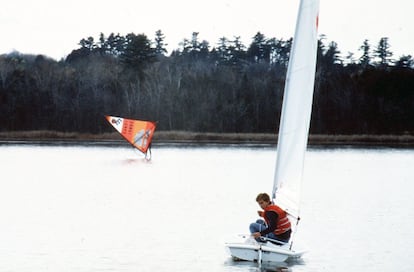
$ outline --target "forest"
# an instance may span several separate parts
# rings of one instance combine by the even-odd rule
[[[103,118],[106,114],[128,118],[157,121],[158,130],[227,133],[273,133],[277,131],[282,102],[284,84],[292,39],[269,38],[258,32],[246,47],[237,36],[232,39],[223,37],[213,46],[206,40],[200,41],[197,31],[182,41],[176,50],[167,53],[164,34],[159,29],[152,40],[147,35],[130,33],[124,36],[112,33],[106,37],[102,32],[97,39],[90,37],[81,39],[78,47],[61,60],[55,60],[43,55],[27,55],[16,52],[0,55],[0,111],[1,125],[0,132],[43,130],[97,134],[114,131]],[[411,55],[393,56],[389,40],[386,36],[373,45],[367,40],[362,41],[358,54],[350,53],[343,59],[336,42],[328,40],[321,34],[318,45],[318,56],[313,109],[310,133],[348,135],[354,134],[401,135],[414,135],[414,61]]]

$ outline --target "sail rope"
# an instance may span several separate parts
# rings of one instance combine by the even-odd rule
[[[293,242],[294,239],[293,238],[295,235],[297,231],[299,222],[301,218],[298,216],[296,219],[296,224],[293,232],[292,235],[291,241],[289,249],[292,250]]]

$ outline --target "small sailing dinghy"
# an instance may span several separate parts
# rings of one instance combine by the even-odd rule
[[[146,159],[150,160],[151,154],[151,143],[154,132],[156,128],[156,122],[138,120],[128,119],[120,117],[106,115],[105,118],[130,144],[144,154]]]
[[[299,221],[300,190],[304,163],[304,157],[307,145],[313,96],[316,65],[319,0],[300,0],[299,8],[295,31],[286,78],[279,132],[276,164],[272,195],[273,202],[287,212],[292,222]],[[244,241],[235,243],[227,243],[226,246],[234,260],[256,261],[260,263],[265,262],[283,262],[291,258],[300,258],[305,252],[293,248],[293,236],[288,243],[283,244],[267,239],[262,243],[249,236]]]

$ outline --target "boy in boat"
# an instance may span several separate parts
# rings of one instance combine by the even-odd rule
[[[285,211],[278,206],[272,203],[268,194],[264,193],[260,193],[256,198],[256,200],[259,205],[264,211],[258,211],[259,216],[263,217],[264,221],[260,219],[255,222],[250,224],[250,232],[255,239],[260,242],[260,237],[263,236],[271,239],[280,241],[286,243],[289,241],[291,234],[291,224],[289,220]]]

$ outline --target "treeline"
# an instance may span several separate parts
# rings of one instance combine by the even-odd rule
[[[65,132],[98,133],[112,131],[102,116],[107,114],[132,118],[158,121],[158,130],[181,130],[199,132],[276,132],[278,126],[286,71],[292,40],[269,38],[258,32],[249,46],[243,45],[238,36],[233,39],[221,38],[216,46],[211,46],[207,40],[200,41],[197,33],[193,33],[191,39],[184,39],[179,48],[168,54],[164,41],[166,37],[158,30],[153,41],[144,34],[131,33],[125,36],[112,33],[107,37],[101,33],[97,41],[91,36],[80,41],[80,47],[74,50],[64,59],[57,61],[42,55],[23,55],[17,52],[0,56],[0,111],[1,131],[42,130],[52,130]],[[322,35],[319,40],[317,70],[311,132],[319,134],[414,134],[414,61],[409,54],[394,58],[387,38],[382,38],[376,46],[371,46],[368,40],[363,41],[358,58],[351,53],[344,59],[340,57],[340,51],[336,42],[328,42]]]

